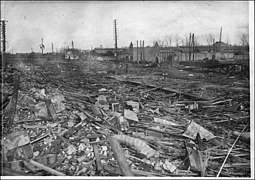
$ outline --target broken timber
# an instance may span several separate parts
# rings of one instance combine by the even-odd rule
[[[205,62],[198,62],[200,61],[194,62],[188,62],[184,61],[180,62],[180,65],[189,66],[193,66],[204,69],[205,68],[212,70],[214,72],[216,72],[216,69],[218,69],[218,72],[222,72],[227,74],[229,73],[245,75],[249,75],[249,59],[245,59],[247,60],[239,61],[241,60],[227,61],[222,61],[212,60]],[[237,67],[239,68],[236,68]]]
[[[161,88],[156,86],[156,85],[149,84],[145,84],[139,81],[129,80],[124,80],[117,78],[116,78],[112,76],[108,76],[108,78],[110,78],[120,81],[124,83],[138,85],[143,85],[154,89],[161,90],[165,92],[181,94],[185,97],[192,98],[192,100],[197,101],[210,101],[204,98],[198,97],[194,95],[190,94],[174,89],[166,87]]]

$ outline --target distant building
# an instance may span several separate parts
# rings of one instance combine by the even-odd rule
[[[105,48],[99,47],[101,48],[96,48],[91,52],[92,54],[92,56],[102,57],[103,60],[116,60],[116,49],[114,48]],[[129,47],[130,48],[118,48],[118,60],[123,61],[132,61],[133,57],[133,53],[132,55],[133,49],[133,44],[131,43]]]
[[[138,47],[133,47],[133,61],[138,62],[144,62],[142,61],[150,62],[155,61],[156,56],[159,56],[159,49],[155,47],[145,47],[144,49],[140,47],[136,48]]]
[[[143,51],[144,53],[144,60],[147,61],[155,61],[156,57],[158,57],[160,63],[168,62],[170,61],[174,63],[177,63],[181,61],[198,61],[208,59],[208,60],[212,59],[219,60],[233,60],[240,59],[242,53],[242,59],[248,59],[249,57],[249,50],[245,47],[239,46],[235,47],[223,42],[217,42],[215,43],[211,46],[195,46],[193,51],[193,47],[184,46],[174,47],[160,47],[157,42],[156,42],[154,46],[153,47],[149,47],[149,46],[143,48],[139,47],[133,47],[133,61],[141,62],[143,59],[141,55]]]
[[[168,62],[172,64],[172,62],[175,62],[179,60],[180,54],[181,49],[178,47],[160,47],[157,42],[156,42],[154,46],[150,47],[151,46],[141,47],[134,47],[133,50],[133,61],[137,62],[139,63],[144,61],[147,62],[155,62],[157,58],[159,62],[160,63],[166,63]]]
[[[181,61],[201,61],[206,59],[210,60],[212,59],[221,60],[249,59],[249,51],[247,47],[237,46],[232,46],[226,43],[222,42],[221,43],[217,42],[210,46],[199,46],[193,47],[184,46],[174,47],[173,46],[169,47],[162,47],[156,42],[154,46],[136,47],[131,42],[128,48],[118,48],[118,60],[123,61],[130,61],[139,63],[148,62],[155,62],[157,58],[160,63],[168,63],[172,64],[177,63]],[[116,48],[95,48],[92,52],[93,56],[101,57],[105,60],[115,60]]]

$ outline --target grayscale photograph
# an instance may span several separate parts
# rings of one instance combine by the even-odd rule
[[[122,178],[165,178],[169,179],[180,178],[223,178],[254,179],[254,140],[250,140],[254,135],[254,1],[13,1],[1,0],[1,103],[1,179],[16,178],[39,178],[45,176],[49,178],[59,176],[63,179],[75,177]]]

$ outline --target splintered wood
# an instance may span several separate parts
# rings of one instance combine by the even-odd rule
[[[72,61],[60,60],[56,62],[34,63],[32,68],[28,68],[29,64],[21,61],[2,70],[6,75],[2,77],[2,100],[1,104],[3,120],[1,143],[2,152],[3,175],[26,176],[50,176],[55,175],[66,176],[130,176],[153,177],[251,177],[250,119],[249,90],[246,89],[247,80],[234,79],[223,76],[224,88],[220,85],[198,77],[195,72],[185,73],[176,68],[162,67],[149,68],[138,65],[130,65],[129,69],[133,74],[118,75],[113,76],[106,72],[111,62],[85,61]],[[161,80],[159,76],[165,76]]]

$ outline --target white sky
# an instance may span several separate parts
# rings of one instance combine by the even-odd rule
[[[239,37],[241,33],[248,33],[249,27],[249,2],[245,1],[228,1],[224,2],[220,1],[188,1],[184,2],[164,1],[141,1],[137,2],[133,1],[79,1],[73,2],[69,1],[43,2],[34,2],[4,1],[2,3],[1,18],[7,20],[7,51],[12,49],[16,52],[31,52],[31,47],[36,52],[40,51],[39,46],[42,37],[46,48],[45,52],[51,52],[51,43],[54,43],[54,48],[60,48],[64,46],[70,46],[73,39],[75,48],[90,49],[91,46],[96,47],[103,45],[103,47],[114,47],[113,32],[113,20],[117,18],[119,33],[119,46],[129,46],[130,42],[136,43],[136,40],[145,40],[145,45],[151,45],[154,40],[161,39],[170,34],[178,34],[183,37],[191,32],[200,37],[199,42],[206,44],[206,40],[200,36],[210,32],[215,35],[216,40],[218,40],[220,28],[223,27],[223,42],[228,37],[231,44],[239,44]]]

